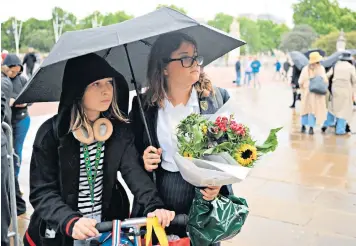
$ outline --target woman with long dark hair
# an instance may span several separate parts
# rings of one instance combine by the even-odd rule
[[[183,179],[173,158],[177,150],[176,126],[186,117],[192,113],[209,114],[215,113],[229,98],[227,91],[212,85],[210,81],[201,70],[203,63],[203,57],[199,56],[199,52],[196,40],[185,34],[177,32],[159,36],[152,48],[149,58],[147,76],[149,87],[146,93],[142,96],[144,101],[144,109],[153,143],[151,145],[148,140],[138,106],[137,98],[134,98],[130,115],[135,136],[135,144],[142,157],[145,169],[149,172],[156,170],[157,178],[157,187],[160,195],[167,208],[174,211],[178,214],[188,214],[195,194],[194,191],[195,187],[188,183]],[[211,201],[217,197],[219,193],[227,195],[232,192],[231,187],[225,186],[221,187],[209,187],[200,190],[206,200]],[[168,232],[182,237],[186,236],[185,228],[174,228],[168,228]],[[137,205],[133,212],[141,214]]]

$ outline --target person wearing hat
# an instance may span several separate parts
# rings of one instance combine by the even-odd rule
[[[122,176],[135,198],[136,202],[144,208],[144,216],[156,216],[163,226],[167,226],[174,217],[174,212],[163,209],[164,205],[158,194],[155,185],[141,166],[140,157],[136,150],[130,124],[121,111],[127,111],[129,90],[125,78],[113,68],[102,58],[95,54],[88,54],[68,60],[64,71],[60,101],[57,115],[51,118],[41,125],[35,138],[30,166],[30,201],[34,209],[30,222],[24,238],[24,245],[78,246],[87,244],[86,239],[100,235],[95,227],[97,222],[108,221],[115,219],[123,220],[129,217],[130,204],[125,190],[117,178],[117,171],[121,172]]]
[[[306,132],[306,127],[309,126],[309,134],[314,134],[314,128],[317,124],[322,125],[326,119],[327,114],[326,99],[326,95],[322,95],[314,93],[309,90],[310,80],[317,77],[321,77],[322,81],[327,85],[328,81],[325,69],[319,62],[324,58],[317,52],[312,52],[309,56],[309,65],[303,68],[298,82],[300,86],[301,92],[301,113],[300,111],[301,119],[301,132],[304,133]]]
[[[350,123],[352,119],[353,109],[353,93],[356,89],[356,73],[355,68],[352,63],[352,58],[351,53],[345,51],[341,56],[339,61],[335,65],[328,73],[327,75],[331,80],[332,85],[331,90],[332,95],[330,109],[325,122],[322,128],[322,131],[325,132],[328,126],[332,126],[336,124],[336,135],[343,135],[347,133],[346,129],[347,123]]]

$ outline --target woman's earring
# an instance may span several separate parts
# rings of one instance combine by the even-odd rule
[[[93,125],[93,130],[94,136],[97,141],[105,141],[111,137],[113,131],[113,127],[111,121],[105,118],[101,118],[97,120],[96,120]],[[102,131],[102,126],[106,127],[105,128],[105,131]]]

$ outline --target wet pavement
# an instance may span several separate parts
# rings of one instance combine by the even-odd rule
[[[298,103],[295,111],[289,108],[291,101],[291,90],[286,82],[279,81],[271,82],[272,73],[266,72],[261,73],[261,89],[242,87],[236,88],[231,82],[234,78],[233,68],[206,68],[207,73],[215,84],[228,89],[240,110],[235,119],[251,126],[251,132],[258,139],[263,139],[271,128],[282,126],[284,127],[278,135],[280,143],[276,151],[262,158],[246,180],[233,186],[236,195],[246,198],[250,207],[250,214],[240,234],[222,245],[257,246],[267,245],[272,246],[356,246],[356,135],[334,136],[334,129],[328,129],[325,135],[321,133],[320,128],[316,128],[313,136],[300,133],[300,125]],[[55,113],[57,103],[33,105],[31,109],[31,127],[24,146],[23,157],[24,161],[20,175],[20,185],[24,193],[24,197],[28,200],[28,177],[31,148],[36,132],[41,123]],[[27,225],[32,208],[28,205],[28,213],[19,220],[22,231]],[[350,128],[356,131],[356,111]]]

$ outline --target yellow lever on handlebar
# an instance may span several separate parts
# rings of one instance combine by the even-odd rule
[[[155,218],[147,218],[147,223],[146,228],[147,232],[146,237],[146,246],[149,246],[150,242],[151,244],[152,236],[152,229],[153,229],[156,235],[159,242],[160,246],[169,246],[168,241],[164,228],[160,225],[157,217],[153,217]]]

